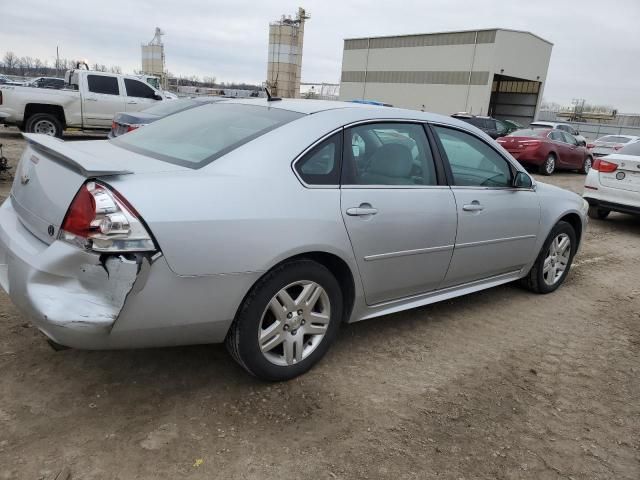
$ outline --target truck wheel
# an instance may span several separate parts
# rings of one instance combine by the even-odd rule
[[[62,138],[63,128],[59,119],[54,115],[46,113],[41,113],[30,116],[26,123],[25,128],[26,132],[33,133],[43,134],[60,138]]]

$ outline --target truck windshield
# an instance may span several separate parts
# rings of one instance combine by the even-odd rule
[[[304,115],[296,112],[275,108],[232,103],[212,103],[177,113],[110,141],[116,145],[125,149],[174,164],[196,169],[200,168],[246,143],[264,134]]]

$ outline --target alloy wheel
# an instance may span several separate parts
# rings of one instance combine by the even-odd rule
[[[555,168],[555,159],[554,157],[550,155],[547,159],[545,163],[545,167],[546,173],[550,175],[554,172]]]
[[[305,280],[292,283],[279,290],[271,299],[262,315],[258,332],[258,344],[261,352],[268,361],[278,366],[287,366],[299,363],[310,355],[322,341],[327,331],[330,321],[331,307],[328,294],[322,286],[312,281]]]
[[[43,134],[51,136],[56,136],[56,126],[49,120],[44,119],[36,122],[33,127],[33,133]]]
[[[552,240],[543,265],[543,278],[545,283],[550,286],[555,285],[562,277],[568,266],[571,254],[571,240],[566,233],[561,233]]]

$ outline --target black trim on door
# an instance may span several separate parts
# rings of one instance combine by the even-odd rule
[[[439,185],[450,186],[454,186],[452,171],[442,145],[438,137],[433,131],[430,123],[423,123],[427,135],[434,160],[436,165],[436,169]]]

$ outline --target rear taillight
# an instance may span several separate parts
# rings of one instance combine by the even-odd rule
[[[539,146],[541,142],[537,140],[534,140],[530,141],[522,141],[520,144],[523,146],[528,146],[526,147],[533,146]]]
[[[595,147],[595,144],[591,143],[588,143],[587,146],[588,149],[591,149]]]
[[[71,203],[59,232],[59,239],[86,249],[102,253],[154,251],[157,249],[154,242],[135,209],[117,192],[99,183],[91,181],[82,186]]]
[[[142,125],[136,124],[129,124],[131,125],[127,125],[127,132],[129,132],[137,129]]]
[[[112,123],[111,127],[112,131],[115,131],[117,129],[118,125],[118,123],[114,121],[112,121]]]
[[[618,167],[617,163],[610,162],[603,159],[597,159],[592,163],[592,168],[597,171],[604,173],[610,173],[616,171]]]

